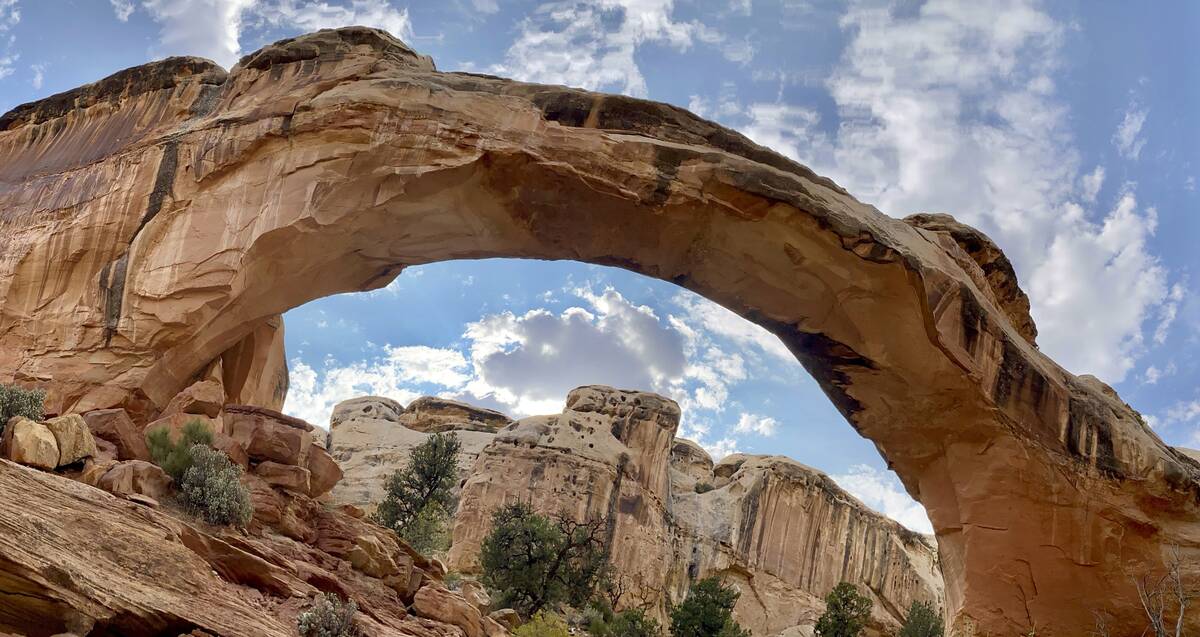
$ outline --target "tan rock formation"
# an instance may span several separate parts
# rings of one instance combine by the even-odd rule
[[[167,416],[178,413],[185,414],[196,414],[214,418],[218,416],[225,402],[225,397],[222,385],[214,380],[205,380],[190,385],[174,397],[163,410],[162,415]]]
[[[90,457],[97,455],[98,451],[90,430],[83,418],[76,414],[70,414],[49,419],[44,422],[45,427],[51,431],[57,443],[59,454],[57,466],[69,465]]]
[[[838,487],[827,475],[782,456],[727,456],[706,475],[698,475],[697,450],[677,439],[672,455],[672,514],[676,527],[677,581],[714,574],[738,585],[743,592],[735,611],[739,623],[761,635],[810,633],[825,606],[824,597],[841,580],[854,583],[873,600],[872,633],[886,635],[896,634],[912,601],[927,601],[944,608],[943,585],[934,542],[871,510]],[[698,483],[721,485],[699,494],[693,486]]]
[[[490,425],[511,422],[508,418],[495,412],[441,399],[416,399],[407,410],[391,399],[369,396],[344,401],[335,407],[330,420],[330,452],[344,473],[344,477],[331,492],[332,502],[353,505],[372,513],[384,496],[384,484],[387,477],[407,465],[411,450],[425,441],[432,434],[409,427],[445,432],[453,430],[460,439],[459,474],[462,481],[467,479],[478,455],[495,437]],[[443,404],[446,409],[434,408]]]
[[[58,466],[60,455],[55,436],[44,424],[32,421],[22,417],[18,417],[10,420],[5,430],[5,439],[6,457],[15,462],[43,469],[52,470]]]
[[[161,501],[172,494],[172,480],[159,466],[138,459],[114,463],[98,480],[94,485],[116,495],[127,496],[137,494],[147,496]]]
[[[450,568],[463,572],[477,572],[479,548],[489,530],[492,511],[509,502],[526,501],[543,514],[565,514],[579,520],[597,519],[606,521],[611,565],[628,582],[636,582],[643,601],[662,611],[673,587],[672,574],[675,570],[674,539],[669,521],[669,450],[681,413],[674,402],[653,394],[593,386],[572,390],[561,415],[524,418],[502,431],[482,452],[463,487],[454,523],[453,542],[448,558]]]
[[[1133,410],[1096,384],[1064,371],[1030,344],[1031,329],[994,258],[960,244],[957,234],[888,218],[822,177],[734,133],[669,105],[469,74],[436,72],[431,61],[383,33],[344,28],[286,40],[249,55],[228,73],[206,60],[172,57],[0,115],[0,352],[0,379],[49,388],[51,414],[123,407],[138,421],[160,409],[187,384],[220,366],[226,393],[254,403],[282,396],[282,356],[270,324],[291,307],[331,293],[382,287],[407,265],[459,258],[512,257],[567,259],[617,265],[693,289],[777,334],[805,365],[856,430],[873,441],[910,493],[927,507],[937,535],[953,628],[960,633],[1067,635],[1090,623],[1096,603],[1108,603],[1116,631],[1140,631],[1142,616],[1130,575],[1161,570],[1169,546],[1181,546],[1191,575],[1199,575],[1200,464],[1165,446]]]
[[[84,419],[95,438],[109,442],[116,447],[118,460],[150,460],[149,451],[142,432],[123,409],[118,408],[92,411],[82,415]]]
[[[490,527],[490,513],[509,501],[526,501],[547,515],[565,512],[579,520],[594,518],[607,519],[611,536],[611,562],[624,606],[651,607],[663,618],[666,604],[682,600],[692,580],[717,574],[743,589],[736,613],[738,621],[758,635],[809,634],[824,608],[823,598],[839,581],[851,581],[870,593],[874,603],[872,634],[896,633],[912,600],[923,600],[944,607],[943,587],[934,543],[855,501],[822,473],[780,456],[731,456],[715,466],[705,450],[690,441],[672,438],[680,416],[678,405],[659,395],[586,386],[570,392],[562,415],[522,419],[501,433],[481,454],[462,491],[449,558],[451,569],[476,571],[479,546]]]

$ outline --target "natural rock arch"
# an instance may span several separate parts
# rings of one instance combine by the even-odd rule
[[[1170,545],[1195,556],[1200,466],[1166,445],[1103,383],[1066,372],[1037,350],[1025,300],[1004,257],[983,235],[940,216],[897,221],[856,200],[828,179],[676,107],[629,98],[434,70],[433,63],[384,33],[358,28],[322,32],[278,43],[246,57],[229,73],[202,59],[171,57],[17,109],[0,120],[0,379],[47,385],[58,410],[121,406],[151,413],[218,360],[243,384],[229,391],[271,401],[272,320],[287,309],[328,294],[381,287],[409,264],[496,256],[575,260],[619,266],[695,290],[774,332],[793,351],[859,433],[872,440],[911,494],[925,505],[936,530],[954,633],[1076,635],[1091,626],[1093,610],[1108,608],[1129,631],[1142,622],[1130,575],[1160,568]]]

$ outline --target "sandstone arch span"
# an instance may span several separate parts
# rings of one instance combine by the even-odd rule
[[[436,72],[433,63],[384,33],[346,28],[283,41],[246,57],[229,73],[204,60],[172,57],[18,109],[0,119],[0,376],[50,387],[61,410],[122,404],[150,412],[232,348],[244,383],[262,382],[264,348],[246,340],[271,341],[267,323],[291,307],[331,293],[382,287],[407,264],[497,256],[577,260],[623,267],[698,291],[776,333],[795,353],[858,432],[871,439],[930,515],[938,537],[953,630],[958,634],[1075,635],[1090,627],[1093,609],[1109,607],[1123,628],[1141,626],[1129,574],[1158,568],[1172,544],[1196,556],[1200,466],[1161,442],[1133,410],[1097,380],[1072,376],[1036,350],[1026,303],[1001,253],[982,235],[943,217],[894,220],[857,201],[830,180],[678,108],[639,100],[476,75]]]

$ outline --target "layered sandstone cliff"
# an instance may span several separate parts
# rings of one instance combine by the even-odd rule
[[[1076,635],[1101,605],[1118,631],[1137,632],[1144,623],[1133,577],[1160,571],[1178,546],[1189,578],[1200,576],[1200,464],[1165,445],[1134,411],[1099,381],[1067,372],[1039,351],[1019,287],[999,249],[977,232],[942,218],[891,219],[857,200],[831,181],[732,132],[671,105],[471,74],[438,72],[431,61],[382,31],[348,27],[281,41],[245,57],[229,72],[206,60],[170,57],[0,115],[0,380],[47,388],[53,413],[124,407],[140,424],[158,415],[179,391],[201,378],[220,378],[227,395],[261,406],[277,406],[286,387],[276,321],[286,310],[331,293],[381,288],[408,265],[458,258],[512,257],[575,260],[619,266],[686,286],[773,332],[802,362],[857,432],[872,440],[912,495],[926,506],[936,532],[952,626],[958,634]],[[1187,623],[1200,629],[1200,606]]]
[[[824,607],[823,597],[840,581],[853,582],[874,601],[872,634],[895,631],[913,599],[945,604],[935,548],[931,541],[874,512],[850,496],[820,472],[779,456],[732,456],[715,465],[705,451],[690,441],[673,438],[680,416],[678,405],[658,395],[596,386],[572,390],[562,414],[526,418],[484,438],[471,438],[459,463],[465,470],[448,564],[465,573],[478,572],[478,548],[489,530],[491,513],[506,503],[526,500],[543,513],[606,521],[611,563],[624,606],[648,607],[661,615],[668,603],[681,601],[692,580],[718,574],[743,590],[736,612],[738,620],[757,635],[809,634]],[[347,471],[343,483],[362,488],[333,490],[335,502],[373,506],[381,496],[383,476],[407,462],[407,450],[421,440],[431,419],[416,420],[411,414],[429,410],[430,399],[420,399],[405,409],[387,399],[368,397],[347,401],[336,407],[331,424],[331,449]],[[473,407],[454,405],[460,420],[479,420],[493,412],[466,419]],[[480,433],[447,424],[461,436]]]
[[[427,397],[414,401],[406,409],[391,399],[369,396],[344,401],[336,406],[331,416],[328,446],[330,452],[344,470],[345,476],[330,494],[334,502],[356,506],[372,513],[383,497],[386,478],[406,465],[412,448],[424,442],[434,432],[455,432],[461,444],[459,459],[460,479],[466,480],[477,456],[493,439],[497,430],[512,422],[504,414],[452,401]]]

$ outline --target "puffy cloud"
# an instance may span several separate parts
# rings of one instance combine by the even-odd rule
[[[132,14],[135,9],[135,6],[133,0],[110,0],[114,12],[118,20],[122,22],[126,22]]]
[[[1173,361],[1168,363],[1165,367],[1161,369],[1154,365],[1147,367],[1143,374],[1142,383],[1150,385],[1156,384],[1161,379],[1169,377],[1173,375],[1177,372],[1177,367]]]
[[[241,53],[240,36],[245,26],[275,27],[304,31],[351,25],[361,25],[382,28],[401,38],[411,35],[411,25],[406,9],[395,9],[388,0],[352,0],[338,4],[315,0],[143,0],[142,5],[149,15],[160,26],[160,39],[153,51],[159,55],[196,55],[210,58],[227,67],[236,63]],[[114,8],[121,14],[114,0]]]
[[[739,114],[724,119],[755,139],[828,175],[859,197],[898,217],[921,211],[946,211],[988,233],[1006,250],[1030,296],[1041,347],[1071,371],[1095,374],[1113,383],[1123,380],[1145,348],[1142,329],[1168,295],[1167,272],[1146,245],[1157,225],[1154,208],[1139,206],[1133,184],[1125,185],[1108,209],[1093,205],[1104,179],[1102,167],[1083,175],[1066,108],[1056,96],[1053,76],[1058,69],[1064,28],[1030,1],[961,3],[947,0],[930,0],[912,11],[899,11],[889,2],[862,0],[851,4],[840,21],[849,39],[840,62],[826,84],[837,107],[838,125],[824,127],[816,111],[784,103],[743,104]],[[1129,130],[1139,129],[1144,116],[1134,111]],[[1112,298],[1123,299],[1117,308],[1107,300]],[[1135,133],[1128,147],[1132,152],[1137,144]]]
[[[344,400],[363,395],[380,395],[406,403],[426,393],[419,390],[421,385],[431,385],[447,388],[461,388],[469,380],[467,359],[456,350],[417,346],[395,347],[385,346],[383,354],[369,361],[360,361],[346,365],[329,362],[319,371],[298,359],[291,360],[289,377],[290,385],[284,410],[288,413],[320,426],[327,427],[334,405]]]
[[[1138,159],[1146,141],[1140,134],[1148,116],[1148,109],[1140,107],[1137,100],[1132,100],[1112,138],[1113,143],[1122,157],[1133,160]]]
[[[648,43],[662,44],[682,51],[690,48],[696,41],[720,47],[728,59],[741,62],[748,61],[755,51],[749,41],[728,43],[723,35],[697,21],[678,21],[673,18],[674,0],[577,0],[549,2],[541,5],[520,23],[520,34],[508,50],[504,62],[490,67],[491,71],[522,80],[576,86],[592,90],[614,90],[642,98],[648,94],[645,79],[635,60],[636,49]]]
[[[933,529],[924,509],[907,494],[893,472],[877,470],[867,465],[855,465],[845,474],[831,476],[841,487],[870,507],[899,522],[908,528],[923,533],[932,533]]]
[[[734,431],[740,433],[755,433],[762,436],[773,436],[778,426],[778,421],[771,417],[748,413],[742,413],[737,423],[734,428]]]
[[[734,312],[718,304],[698,295],[690,293],[680,293],[673,298],[672,303],[680,309],[677,329],[686,330],[689,325],[702,326],[708,332],[720,337],[726,338],[743,348],[753,351],[760,351],[785,361],[794,363],[798,366],[793,355],[778,337],[760,326],[747,320]]]

